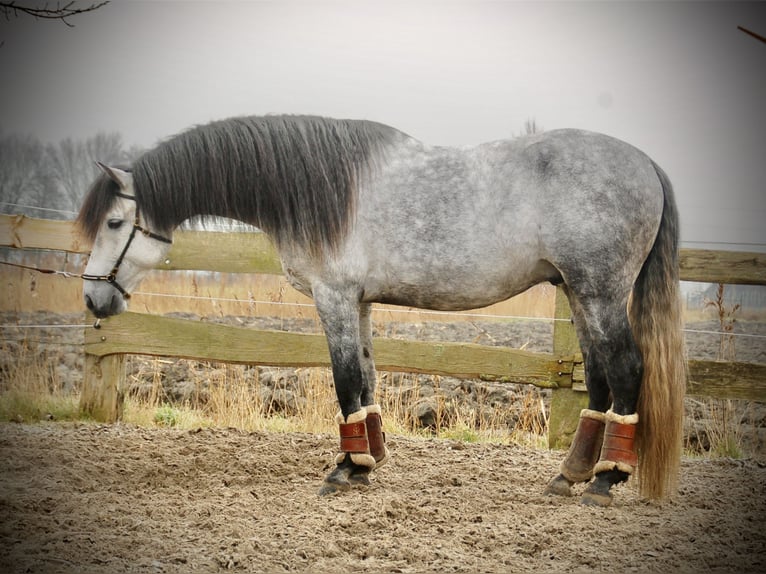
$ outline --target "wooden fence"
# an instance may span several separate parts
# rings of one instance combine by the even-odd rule
[[[128,312],[101,322],[100,330],[89,328],[85,331],[86,364],[80,408],[98,420],[111,421],[119,419],[122,413],[125,354],[135,354],[177,357],[254,365],[287,366],[329,366],[329,355],[323,335],[257,330]],[[423,373],[527,384],[554,389],[551,408],[549,445],[562,448],[569,444],[581,409],[587,401],[584,384],[584,370],[566,298],[558,288],[555,305],[554,321],[553,353],[546,354],[466,343],[440,343],[380,338],[375,340],[375,363],[380,370]],[[160,269],[281,274],[281,268],[275,251],[265,235],[185,231],[176,233],[173,247]],[[766,365],[734,362],[690,360],[688,394],[766,402]],[[766,254],[684,249],[681,253],[681,276],[683,280],[733,284],[766,284]],[[87,252],[87,248],[70,222],[66,222],[0,215],[0,245],[18,249],[52,250],[79,253]]]

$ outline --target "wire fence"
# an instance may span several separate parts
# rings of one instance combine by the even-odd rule
[[[508,320],[551,323],[558,322],[571,322],[571,319],[500,314],[438,311],[408,308],[398,308],[394,309],[373,307],[372,312],[380,314],[410,314],[420,316],[430,316],[464,318],[492,320]],[[289,308],[303,308],[314,309],[314,304],[263,300],[230,298],[222,297],[185,295],[166,293],[135,291],[134,295],[150,297],[172,298],[186,300],[200,300],[218,303],[245,303],[249,305],[271,305]],[[690,328],[683,328],[684,333],[757,339],[766,340],[766,335],[754,333]],[[19,324],[5,323],[0,325],[0,329],[30,329],[85,328],[92,327],[93,323],[73,324]],[[68,278],[72,278],[72,274],[65,274]]]
[[[17,208],[23,212],[32,210],[47,213],[53,213],[70,216],[76,216],[78,212],[74,211],[43,207],[0,201],[0,205],[6,207],[13,207]],[[8,213],[8,215],[19,215],[19,213]]]

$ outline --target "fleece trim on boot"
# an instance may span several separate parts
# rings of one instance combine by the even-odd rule
[[[366,422],[367,428],[367,433],[370,449],[370,453],[376,461],[376,468],[380,467],[388,461],[389,456],[389,452],[385,444],[386,440],[385,432],[382,429],[382,424],[381,407],[376,404],[366,406],[367,414]]]

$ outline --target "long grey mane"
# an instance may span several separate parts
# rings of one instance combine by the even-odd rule
[[[359,181],[372,169],[387,145],[402,135],[398,130],[381,124],[358,120],[338,120],[309,116],[265,116],[232,118],[193,128],[163,142],[137,159],[132,167],[137,203],[157,233],[166,233],[185,220],[200,215],[233,218],[259,227],[280,245],[295,244],[314,253],[335,248],[344,236],[355,207]],[[79,218],[89,236],[91,220],[102,220],[96,213],[84,213],[89,202],[87,197]],[[91,193],[104,193],[108,183],[96,181]],[[99,202],[91,201],[91,209]]]

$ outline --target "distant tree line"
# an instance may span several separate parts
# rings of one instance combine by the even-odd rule
[[[72,214],[43,211],[29,208],[33,207],[70,212],[77,212],[87,190],[99,172],[96,161],[108,164],[122,165],[131,163],[143,150],[138,147],[125,148],[120,133],[99,133],[84,140],[67,138],[55,144],[44,144],[33,136],[0,132],[0,213],[22,213],[33,216],[58,219],[72,219]]]

